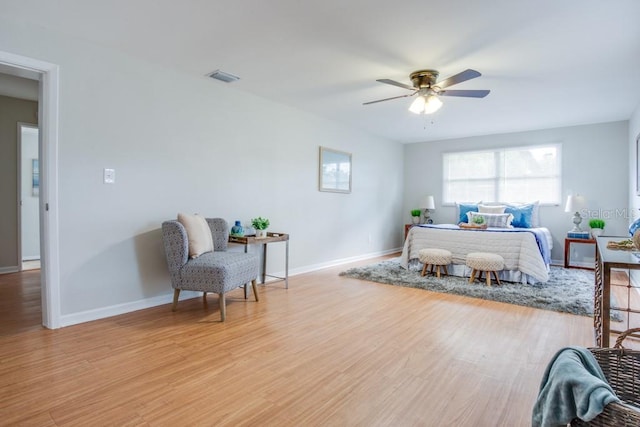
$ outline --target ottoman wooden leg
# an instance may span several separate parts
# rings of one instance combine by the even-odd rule
[[[439,280],[441,276],[439,275],[441,274],[440,269],[441,269],[440,265],[437,265],[436,268],[436,275]]]
[[[486,279],[486,283],[488,287],[491,287],[491,273],[490,271],[486,271],[485,273]]]
[[[496,271],[493,271],[494,276],[496,281],[498,285],[501,285],[501,283],[498,276]]]
[[[477,271],[474,269],[473,268],[470,276],[469,283],[473,283],[474,282]]]
[[[443,267],[445,275],[447,275],[448,277],[449,273],[448,275],[448,270],[446,265],[443,266]]]
[[[427,271],[428,264],[425,263],[423,267],[421,275],[424,276],[426,275],[426,271]]]

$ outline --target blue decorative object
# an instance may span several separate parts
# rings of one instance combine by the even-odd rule
[[[231,236],[238,237],[244,237],[244,229],[242,225],[241,226],[241,221],[235,221],[235,225],[231,227],[231,233],[230,231]]]
[[[640,227],[640,218],[638,218],[630,225],[629,230],[629,234],[632,238],[636,230],[638,230]]]
[[[468,222],[467,212],[478,212],[478,204],[464,204],[460,203],[458,204],[459,210],[459,217],[458,222],[461,223],[468,223],[469,221]]]
[[[514,206],[507,206],[504,212],[509,213],[513,215],[512,226],[520,228],[532,228],[532,220],[534,205],[529,203],[528,205]]]

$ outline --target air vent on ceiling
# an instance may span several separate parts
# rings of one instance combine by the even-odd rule
[[[207,75],[210,77],[224,82],[229,83],[239,80],[240,78],[231,74],[224,72],[220,70],[217,70]]]

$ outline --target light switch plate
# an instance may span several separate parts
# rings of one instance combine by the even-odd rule
[[[111,184],[115,183],[115,169],[104,168],[104,183],[107,184]]]

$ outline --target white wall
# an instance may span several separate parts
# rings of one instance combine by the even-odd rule
[[[271,230],[291,233],[290,268],[296,272],[363,255],[377,253],[401,246],[401,234],[393,226],[401,216],[403,156],[401,146],[234,89],[233,85],[213,81],[203,76],[175,72],[120,53],[45,30],[0,20],[0,49],[60,65],[59,188],[61,300],[64,321],[96,309],[89,317],[99,317],[100,309],[171,294],[161,241],[160,223],[182,211],[222,217],[230,222],[260,216],[271,219]],[[350,195],[318,192],[318,149],[321,145],[353,153],[353,191]],[[270,270],[283,269],[283,250],[271,249]],[[103,167],[116,169],[116,184],[102,184]]]
[[[402,213],[404,219],[409,222],[409,210],[417,207],[423,195],[432,194],[436,197],[436,209],[431,215],[435,222],[446,223],[455,222],[455,207],[442,206],[442,153],[509,146],[522,146],[555,143],[562,143],[562,194],[564,202],[568,194],[579,193],[587,198],[589,212],[606,219],[606,235],[623,235],[628,225],[628,213],[627,204],[629,168],[627,159],[628,153],[628,121],[617,122],[506,134],[483,136],[409,145],[405,146],[405,189]],[[542,206],[540,210],[541,222],[550,229],[554,239],[552,258],[557,261],[563,259],[565,234],[573,226],[570,214],[564,213],[564,203],[559,206]],[[586,262],[593,261],[592,250],[578,258],[591,258]]]
[[[636,139],[640,137],[640,103],[633,113],[629,121],[628,146],[628,151],[629,155],[628,160],[628,164],[630,172],[629,177],[629,205],[632,211],[633,215],[631,222],[639,217],[640,202],[640,198],[637,194],[637,175],[638,177],[637,162],[638,156],[636,144]]]

